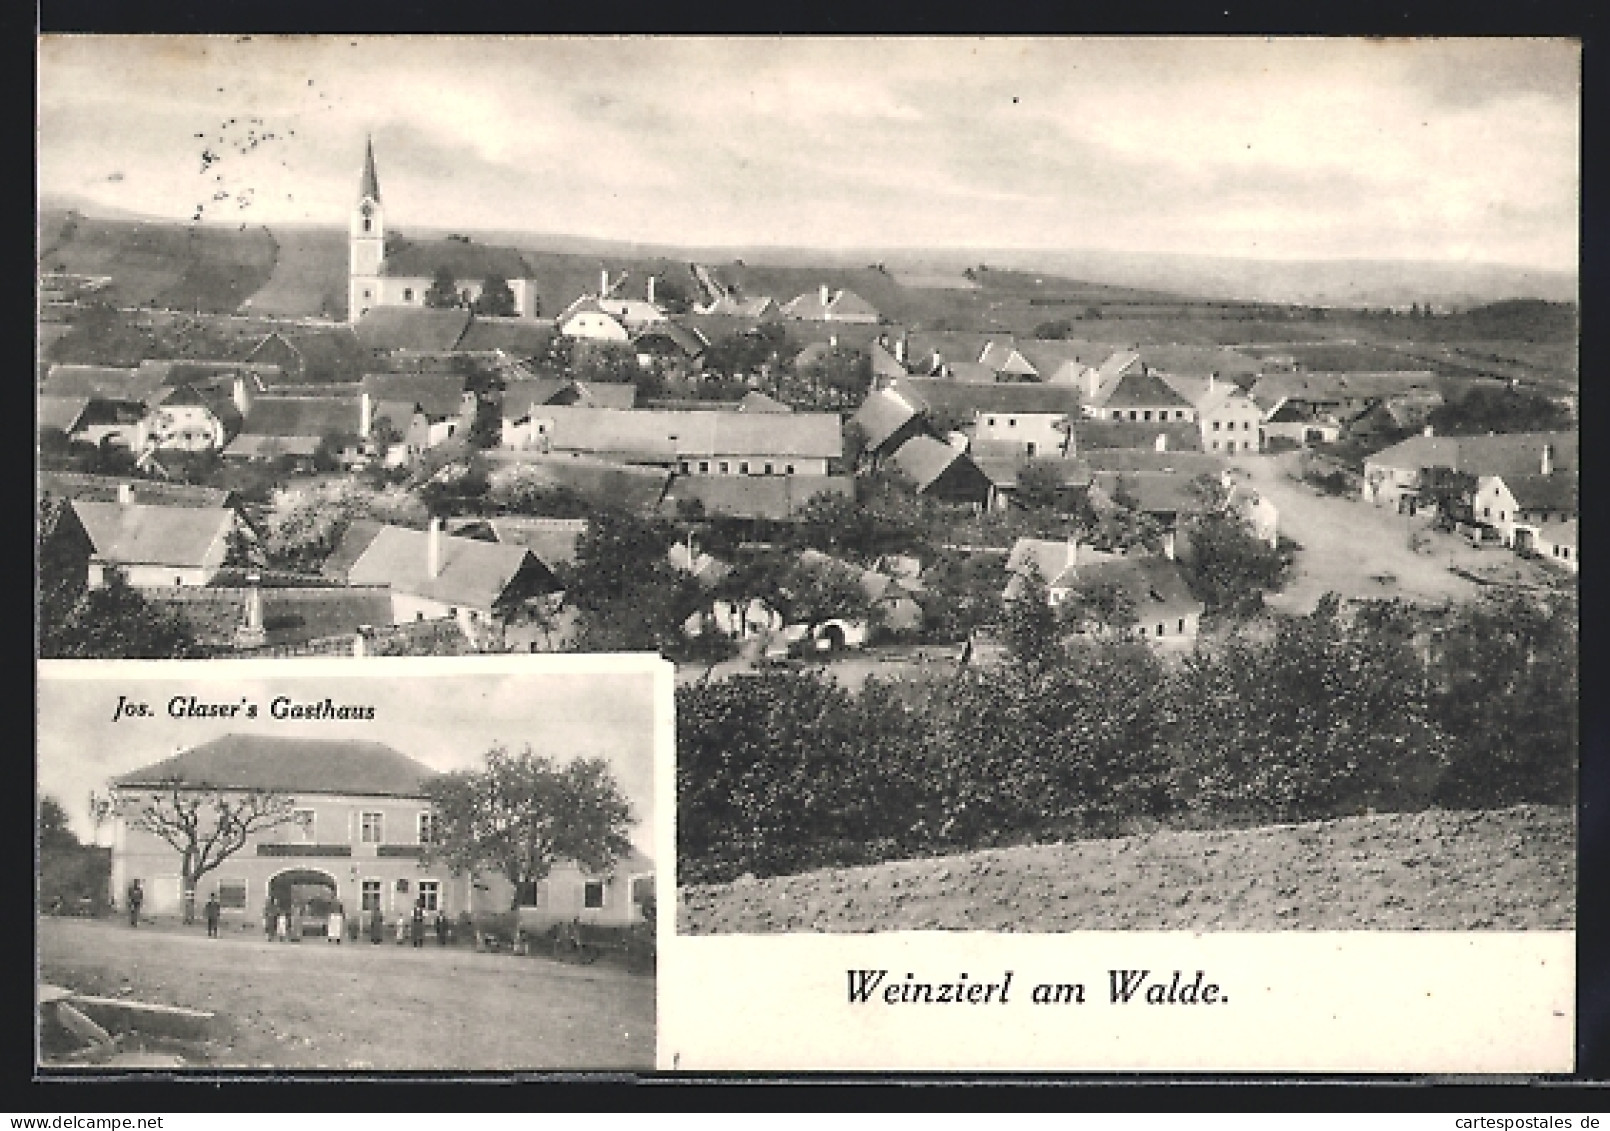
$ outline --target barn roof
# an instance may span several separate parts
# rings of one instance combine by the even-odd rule
[[[242,428],[242,433],[257,436],[297,436],[319,438],[331,433],[354,434],[359,432],[361,421],[361,402],[357,397],[312,397],[261,395],[252,400]]]
[[[352,584],[385,584],[400,593],[483,610],[491,609],[503,599],[515,577],[530,565],[541,566],[525,547],[486,542],[444,534],[383,525],[346,574]],[[440,569],[434,578],[428,572],[428,542],[432,536],[440,539]]]
[[[92,540],[97,556],[114,564],[151,564],[184,567],[204,566],[214,548],[222,542],[236,519],[233,510],[211,507],[154,506],[136,503],[124,504],[77,499],[72,505]]]
[[[387,276],[432,280],[437,272],[445,268],[458,284],[474,283],[479,284],[489,276],[498,275],[508,280],[533,278],[533,271],[519,252],[511,248],[447,239],[422,241],[401,239],[387,244],[382,271]]]

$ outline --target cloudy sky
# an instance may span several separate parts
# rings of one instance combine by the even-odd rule
[[[630,836],[643,851],[653,854],[654,689],[652,675],[579,673],[531,675],[397,675],[395,669],[369,667],[363,676],[299,675],[241,678],[234,662],[211,661],[200,665],[95,665],[105,678],[59,679],[62,665],[47,665],[38,686],[38,790],[64,804],[81,839],[91,837],[86,803],[90,790],[104,791],[110,778],[227,733],[379,741],[440,771],[475,767],[495,742],[516,750],[526,745],[563,763],[575,757],[602,757],[609,762],[639,821]],[[270,700],[283,693],[298,702],[375,705],[374,722],[274,720],[266,716]],[[243,697],[261,705],[257,721],[168,718],[165,705],[179,695],[195,695],[206,702],[239,702]],[[157,717],[112,722],[119,696],[150,703]]]
[[[1478,261],[1572,270],[1577,257],[1580,50],[1569,40],[876,39],[86,38],[41,41],[38,187],[144,213],[214,222],[344,223],[354,197],[365,134],[373,134],[388,221],[401,227],[506,228],[676,244],[1109,249],[1280,258],[1391,258]]]

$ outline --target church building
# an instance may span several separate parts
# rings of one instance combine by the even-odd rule
[[[374,307],[422,307],[438,272],[444,269],[451,275],[461,303],[467,307],[480,297],[482,287],[489,278],[503,278],[513,295],[513,317],[534,319],[538,314],[538,297],[532,270],[516,250],[472,243],[466,236],[436,240],[413,240],[387,234],[372,142],[367,144],[358,200],[350,221],[349,321],[355,323]]]

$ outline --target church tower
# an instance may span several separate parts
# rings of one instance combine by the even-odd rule
[[[381,300],[381,278],[385,245],[385,232],[380,192],[375,167],[372,140],[368,138],[357,203],[352,214],[349,239],[350,250],[349,273],[349,321],[354,322]]]

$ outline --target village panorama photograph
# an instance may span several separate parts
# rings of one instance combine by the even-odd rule
[[[627,1071],[653,1068],[656,1035],[654,810],[655,678],[649,669],[572,673],[526,656],[467,673],[419,673],[401,660],[278,663],[42,665],[38,689],[38,1068],[46,1074],[148,1071]]]
[[[1579,43],[1558,39],[45,37],[38,47],[38,651],[52,660],[656,653],[676,664],[676,930],[688,933],[1145,930],[1570,930],[1576,917]]]

